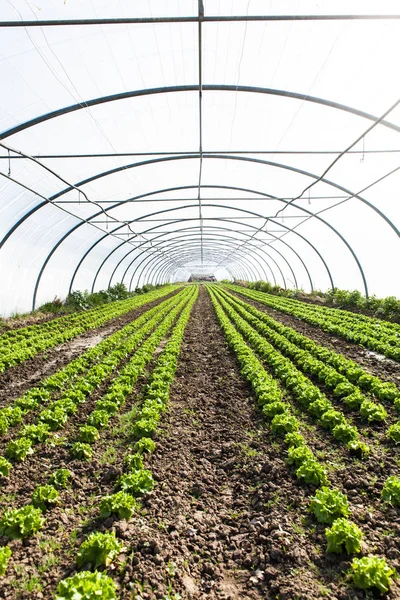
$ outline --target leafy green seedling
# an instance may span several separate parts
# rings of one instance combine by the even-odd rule
[[[81,545],[77,553],[76,562],[78,566],[83,566],[84,564],[91,563],[96,568],[100,566],[109,566],[115,558],[122,550],[123,544],[117,540],[114,533],[109,533],[93,532],[88,537]]]
[[[150,471],[146,469],[143,469],[139,471],[134,471],[130,473],[124,474],[118,479],[117,485],[121,490],[136,496],[137,495],[142,495],[149,492],[153,489],[154,485],[154,481],[152,475]]]
[[[24,460],[28,455],[33,454],[32,444],[31,440],[25,437],[21,437],[16,440],[11,440],[8,444],[5,451],[6,457],[12,460],[20,462]]]
[[[6,476],[8,475],[12,467],[12,464],[5,458],[1,456],[0,457],[0,474],[5,477]]]
[[[114,582],[107,574],[96,571],[94,573],[87,571],[77,573],[73,576],[61,581],[58,585],[54,600],[105,600],[117,600],[116,589]]]
[[[325,533],[327,540],[327,553],[342,553],[344,549],[349,554],[359,553],[361,550],[361,545],[362,535],[361,531],[356,524],[345,518],[340,518],[335,520],[331,528],[326,529]]]
[[[84,460],[90,460],[92,457],[92,448],[88,444],[81,442],[75,442],[71,448],[71,453],[72,457],[77,459]]]
[[[361,558],[360,559],[354,558],[351,565],[353,580],[356,587],[364,590],[372,588],[377,588],[381,593],[385,593],[389,591],[391,584],[391,577],[397,572],[387,564],[385,559],[372,555]]]
[[[154,441],[150,438],[143,437],[135,443],[133,449],[138,453],[143,454],[147,453],[150,454],[154,452],[156,445]]]
[[[349,514],[349,510],[348,501],[346,495],[336,489],[324,486],[316,492],[315,496],[311,498],[310,509],[320,523],[332,524],[337,519],[341,517],[347,517]]]
[[[41,510],[31,505],[27,505],[18,509],[6,509],[3,514],[0,520],[0,535],[4,535],[12,539],[19,539],[27,537],[36,533],[40,530],[44,523]]]
[[[390,426],[387,431],[387,438],[389,439],[396,444],[400,444],[400,422],[397,422]]]
[[[139,507],[139,505],[135,499],[129,494],[123,491],[116,492],[117,493],[103,497],[100,503],[100,517],[105,518],[115,513],[119,518],[128,520]]]
[[[400,479],[396,476],[390,476],[386,480],[382,490],[382,499],[389,504],[393,506],[400,506]]]
[[[35,507],[39,508],[43,511],[54,505],[58,503],[59,499],[59,492],[51,485],[46,484],[37,486],[32,495],[32,503]]]
[[[71,476],[71,472],[67,469],[63,468],[59,468],[50,476],[49,481],[54,487],[59,488],[66,488],[69,480]]]
[[[79,441],[92,444],[93,443],[99,438],[99,433],[97,428],[89,425],[85,425],[79,428]]]
[[[296,472],[296,476],[307,484],[313,485],[315,486],[326,485],[327,479],[326,471],[320,463],[315,460],[305,460],[301,465]]]
[[[0,576],[4,575],[6,571],[8,562],[10,557],[11,557],[12,553],[11,549],[7,546],[5,546],[0,548]]]

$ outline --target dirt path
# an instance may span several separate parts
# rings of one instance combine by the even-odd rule
[[[319,584],[313,572],[308,570],[309,550],[304,547],[304,535],[294,533],[300,522],[299,505],[307,503],[304,493],[291,478],[276,445],[271,444],[266,435],[263,422],[253,408],[254,402],[238,371],[235,359],[228,350],[214,314],[207,292],[201,287],[199,299],[195,306],[185,334],[184,342],[171,398],[171,409],[162,426],[156,451],[151,460],[150,467],[158,483],[154,492],[144,500],[147,513],[141,522],[129,526],[129,537],[139,537],[133,564],[129,565],[125,576],[126,582],[137,580],[143,585],[137,587],[142,599],[165,598],[166,586],[185,599],[198,598],[238,599],[275,598],[279,590],[280,598],[319,598]],[[298,577],[295,582],[290,572],[298,569]],[[303,596],[301,587],[308,590]]]

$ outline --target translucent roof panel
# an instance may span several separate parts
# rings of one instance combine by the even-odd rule
[[[4,3],[0,24],[0,74],[2,85],[0,104],[0,257],[5,285],[0,292],[0,313],[27,310],[73,289],[101,289],[122,280],[128,287],[189,277],[190,273],[213,273],[237,279],[265,279],[283,287],[301,287],[307,290],[336,286],[381,295],[400,295],[399,281],[386,266],[399,249],[400,208],[396,198],[400,176],[400,100],[394,64],[400,52],[400,10],[397,0],[350,0],[346,3],[285,0],[233,0],[229,2],[174,0],[65,2],[15,0]]]

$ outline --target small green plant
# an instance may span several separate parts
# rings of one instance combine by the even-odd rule
[[[344,548],[348,555],[361,552],[361,546],[362,534],[357,525],[345,518],[340,518],[335,520],[331,528],[326,529],[325,533],[327,540],[327,553],[342,553]]]
[[[123,544],[117,540],[114,533],[109,533],[93,532],[88,537],[81,545],[77,553],[76,562],[78,566],[82,566],[88,563],[92,564],[94,568],[101,566],[107,566],[111,564],[115,558],[122,550]]]
[[[135,452],[142,454],[147,453],[153,453],[155,449],[156,445],[154,441],[151,438],[143,437],[135,443],[133,448]]]
[[[115,585],[112,579],[104,573],[96,571],[92,573],[88,571],[82,571],[73,576],[61,581],[58,585],[54,600],[105,600],[117,600],[116,590]]]
[[[138,454],[129,454],[125,456],[124,461],[125,465],[128,470],[140,470],[144,468],[142,455],[137,453]]]
[[[389,439],[396,444],[400,444],[400,422],[397,422],[389,427],[386,434],[388,439]]]
[[[295,416],[285,413],[279,414],[274,417],[271,423],[271,431],[276,434],[283,436],[289,432],[296,432],[299,427],[299,423]]]
[[[382,490],[382,499],[389,504],[393,506],[400,506],[400,479],[396,476],[390,476],[386,480]]]
[[[6,571],[8,562],[10,557],[11,557],[12,553],[11,549],[7,546],[5,546],[0,548],[0,576],[4,575]]]
[[[117,485],[121,490],[133,495],[142,495],[149,492],[153,489],[154,485],[154,481],[152,475],[150,471],[146,469],[143,469],[139,471],[134,471],[130,473],[124,474],[118,479]]]
[[[315,496],[311,499],[310,508],[314,515],[320,523],[332,524],[337,519],[341,517],[347,517],[349,514],[349,509],[347,497],[343,493],[336,489],[324,486],[316,492]]]
[[[51,475],[48,482],[57,488],[66,488],[68,484],[71,474],[69,470],[64,468],[59,468]]]
[[[302,464],[307,460],[313,460],[314,456],[312,451],[306,446],[302,446],[289,448],[287,462],[289,465],[294,464],[298,467]]]
[[[370,556],[361,558],[360,559],[354,558],[351,565],[353,580],[356,587],[364,590],[372,588],[377,588],[381,593],[385,593],[389,591],[391,584],[391,577],[395,575],[395,569],[389,567],[384,558],[380,558],[371,554]]]
[[[33,453],[32,445],[32,441],[25,437],[21,437],[16,440],[11,440],[7,445],[5,453],[7,458],[18,462],[22,461],[29,455]]]
[[[92,457],[92,448],[88,444],[81,442],[75,442],[71,448],[71,453],[72,457],[77,459],[84,460],[90,460]]]
[[[285,443],[289,446],[289,448],[293,447],[297,447],[304,446],[306,443],[305,439],[300,433],[294,432],[290,432],[288,433],[287,433],[284,439]]]
[[[39,508],[44,511],[51,506],[53,506],[58,503],[59,499],[59,492],[51,485],[46,484],[37,486],[32,495],[32,503],[35,507]]]
[[[1,456],[0,457],[0,474],[5,477],[6,476],[8,475],[12,467],[12,464],[5,458]]]
[[[107,426],[110,418],[110,414],[103,410],[94,410],[89,416],[87,420],[87,424],[96,428],[101,429]]]
[[[4,535],[12,539],[19,539],[27,537],[36,533],[40,530],[44,523],[44,519],[42,517],[42,511],[32,505],[27,505],[18,509],[9,509],[5,510],[0,520],[0,535]]]
[[[139,507],[137,501],[129,494],[123,491],[120,491],[114,494],[106,496],[100,501],[100,517],[105,518],[115,513],[119,518],[128,520]]]
[[[326,471],[320,463],[315,460],[308,459],[303,462],[296,472],[296,476],[307,484],[313,485],[317,487],[321,485],[326,485],[327,479]]]
[[[360,412],[361,416],[365,418],[369,423],[374,422],[380,422],[385,421],[387,417],[387,413],[383,406],[366,399],[362,403],[360,407]]]
[[[358,436],[358,432],[356,427],[352,426],[348,423],[340,423],[333,428],[332,432],[334,437],[340,442],[347,443],[351,441],[356,440]]]
[[[37,424],[32,424],[23,426],[20,431],[20,435],[31,440],[33,444],[42,443],[50,436],[50,430],[49,426],[45,423],[40,422]]]
[[[99,438],[99,433],[97,428],[89,425],[85,425],[79,428],[79,441],[92,444],[93,443]]]
[[[347,448],[349,449],[350,453],[360,458],[365,458],[369,456],[370,452],[370,447],[363,442],[359,440],[355,439],[357,440],[352,440],[347,443]]]

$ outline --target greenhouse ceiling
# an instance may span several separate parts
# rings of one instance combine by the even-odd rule
[[[396,64],[400,51],[400,7],[398,1],[224,0],[149,0],[143,1],[1,0],[0,40],[2,93],[0,99],[1,314],[25,310],[75,289],[99,290],[122,281],[131,289],[144,284],[186,280],[193,272],[245,280],[265,279],[283,287],[360,289],[364,294],[400,295],[396,264],[399,249],[400,205],[400,92]]]

